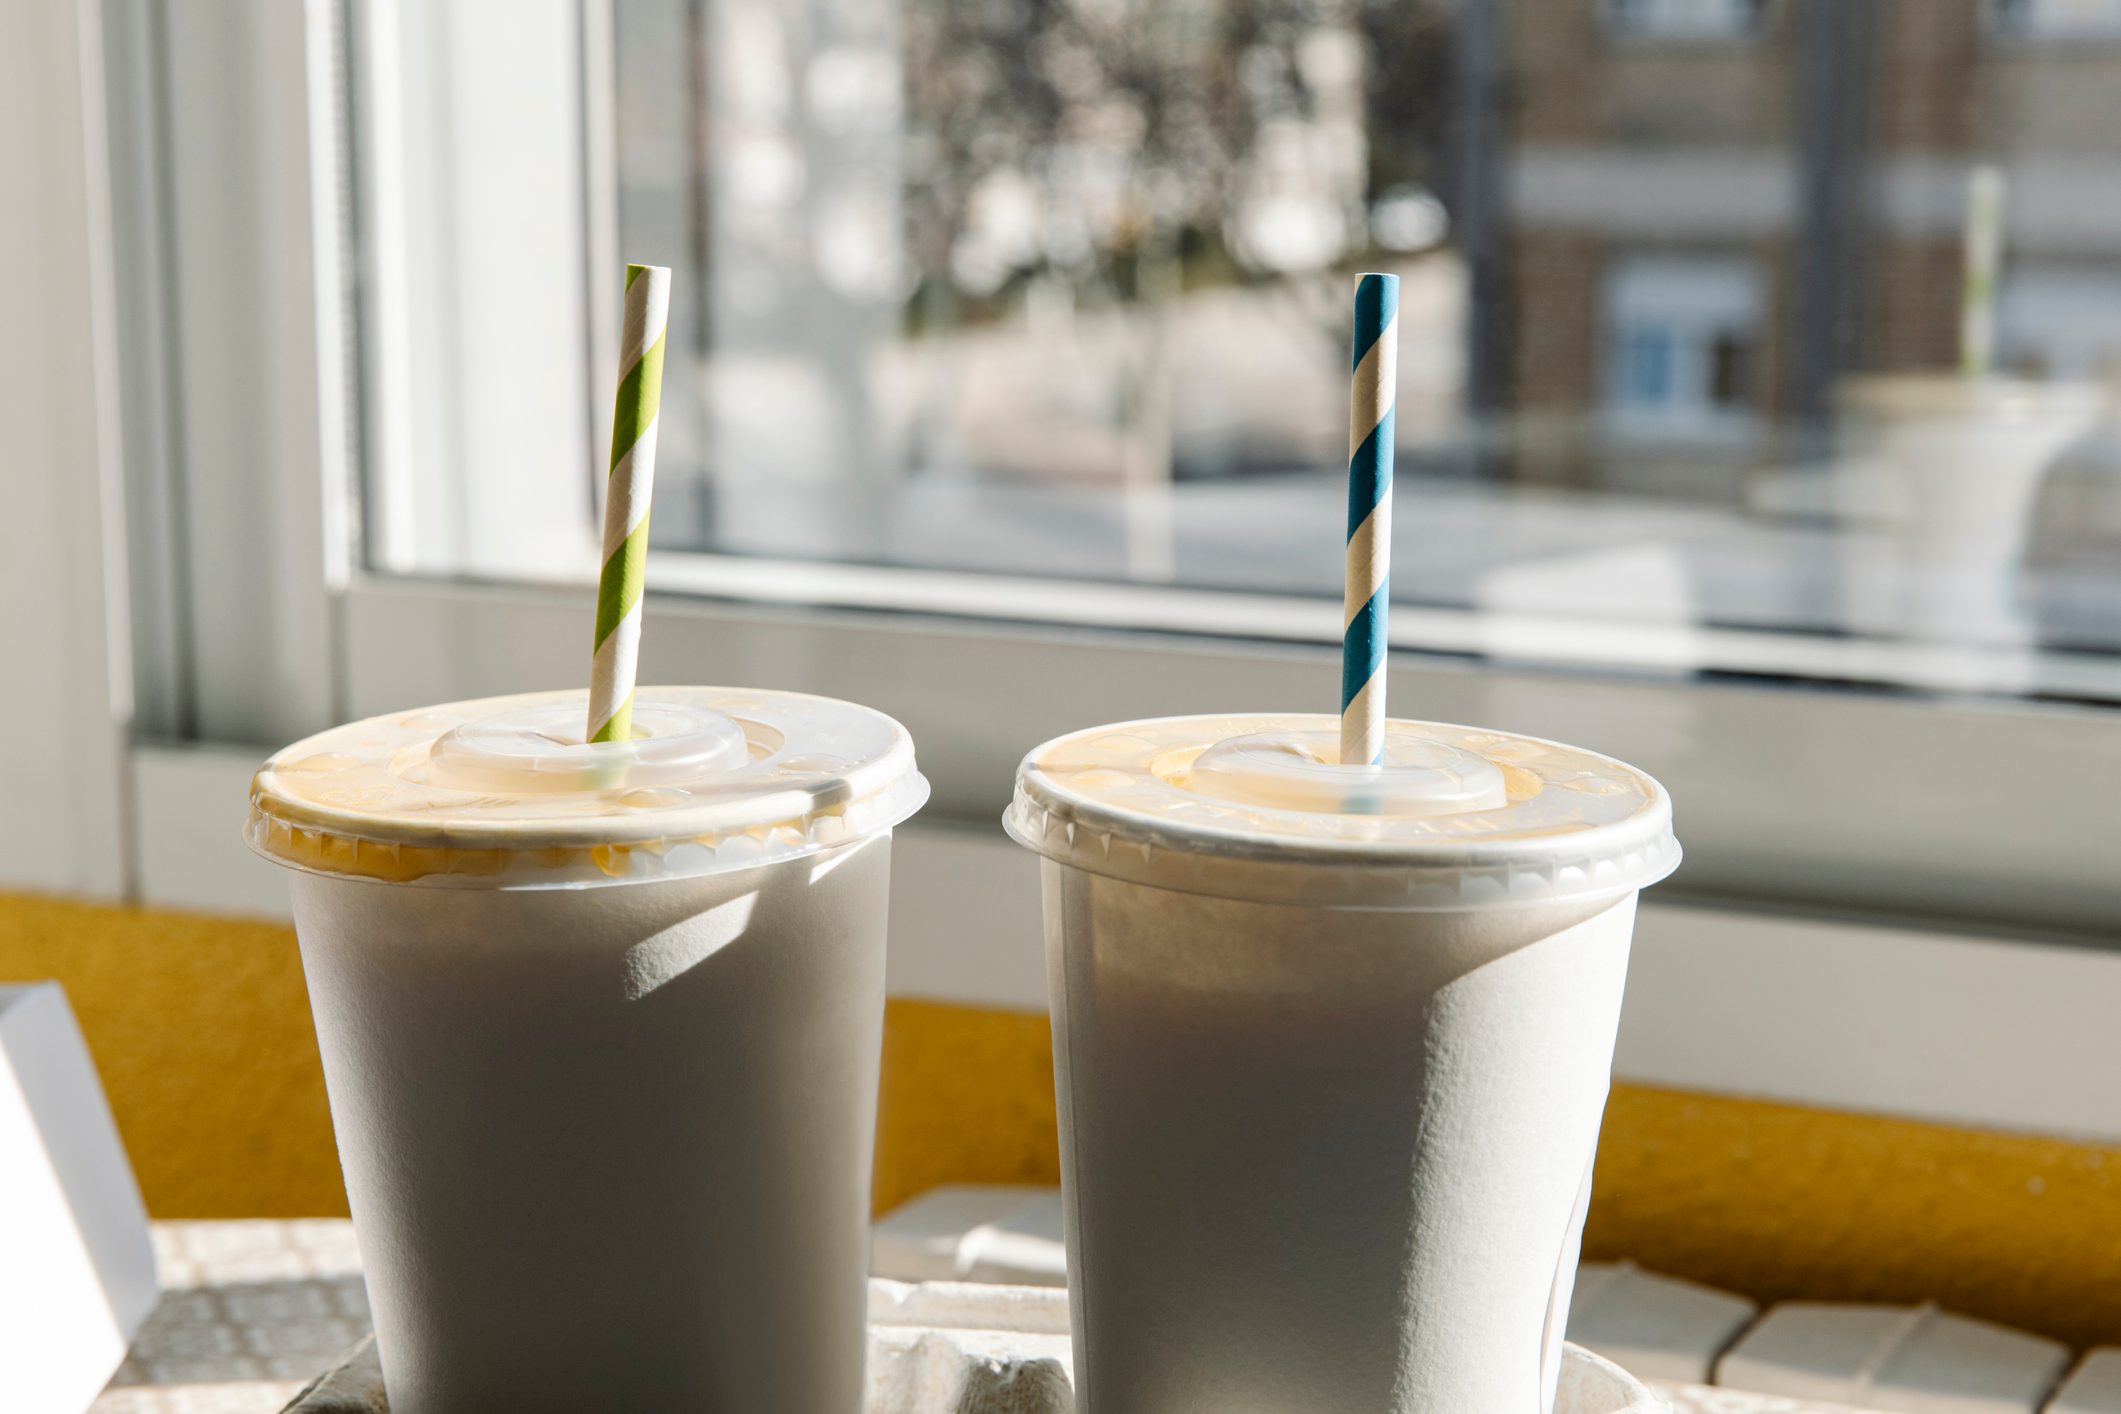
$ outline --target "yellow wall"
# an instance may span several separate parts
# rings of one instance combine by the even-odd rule
[[[321,1074],[293,932],[273,924],[0,895],[0,982],[58,978],[63,984],[96,1062],[150,1212],[159,1217],[342,1215],[346,1212]]]
[[[2084,1344],[2121,1337],[2121,1150],[1622,1084],[1608,1109],[1586,1250],[1759,1296],[1908,1301],[1924,1299]],[[0,980],[62,979],[93,1050],[151,1211],[159,1218],[342,1214],[345,1210],[293,934],[276,925],[0,895]],[[887,1017],[875,1188],[880,1209],[945,1181],[1053,1183],[1058,1181],[1051,1064],[1044,1018],[896,1000]]]
[[[1796,1298],[1907,1302],[1924,1300],[2085,1345],[2121,1340],[2121,1149],[1631,1086],[1619,1086],[1612,1097],[1601,1143],[1585,1254],[1594,1257],[1630,1257],[1646,1268],[1692,1277],[1765,1300]]]

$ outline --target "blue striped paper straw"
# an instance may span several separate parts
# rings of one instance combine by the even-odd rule
[[[1341,712],[1340,759],[1343,764],[1378,764],[1382,759],[1386,706],[1385,664],[1388,616],[1398,292],[1398,276],[1367,272],[1359,276],[1355,290]]]

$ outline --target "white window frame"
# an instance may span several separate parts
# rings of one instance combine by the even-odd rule
[[[1567,738],[1631,759],[1672,787],[1690,862],[1648,908],[1622,1074],[1943,1118],[2121,1134],[2104,1087],[2050,1083],[2088,1047],[2083,999],[2121,994],[2121,880],[2114,868],[2121,720],[2111,709],[1983,695],[2033,685],[2061,700],[2074,694],[2067,661],[1921,654],[1899,646],[1404,609],[1396,615],[1391,697],[1400,713]],[[214,243],[189,242],[169,279],[232,300],[216,343],[181,345],[187,356],[221,361],[213,382],[183,384],[186,470],[220,478],[223,501],[257,497],[262,530],[285,538],[271,554],[185,570],[232,575],[278,608],[222,632],[239,704],[192,742],[156,741],[133,714],[124,601],[86,600],[68,691],[87,685],[85,723],[104,748],[9,820],[9,842],[29,841],[47,809],[60,812],[76,862],[117,850],[125,869],[46,870],[43,884],[198,906],[271,908],[279,881],[235,840],[245,778],[261,751],[340,719],[430,701],[578,682],[587,654],[592,605],[579,586],[449,582],[369,573],[349,563],[340,252],[331,3],[228,9],[210,21],[239,30],[208,66],[226,91],[177,116],[223,138],[236,121],[278,136],[236,148],[240,172],[191,172],[182,199],[207,203],[238,182],[274,278],[268,299],[237,287],[238,260]],[[905,842],[894,944],[896,986],[947,999],[1036,1005],[1033,868],[995,828],[1019,755],[1039,739],[1098,720],[1205,710],[1300,708],[1332,690],[1336,610],[1316,601],[676,556],[655,558],[643,678],[770,685],[860,698],[908,723],[936,792]],[[104,178],[92,133],[70,197],[91,254],[89,276],[54,292],[48,313],[93,334],[60,350],[95,398],[65,404],[75,460],[114,458],[118,340],[105,282],[128,257],[93,193]],[[153,556],[124,550],[124,500],[93,480],[69,504],[104,552],[67,566],[71,587],[101,585]],[[2004,977],[2024,976],[2007,1024],[1969,1038]],[[1928,690],[1874,691],[1832,685],[1879,676],[1866,655],[1902,655],[1893,674]],[[229,439],[238,398],[274,412],[255,449]],[[15,354],[43,334],[0,329],[0,348]],[[1830,1027],[1805,1011],[1821,992],[1838,998]],[[101,73],[100,36],[86,36],[84,75]],[[203,65],[215,47],[203,33],[185,52]],[[2028,1043],[2046,1013],[2062,1030]]]
[[[131,676],[120,645],[128,596],[122,522],[109,515],[118,494],[121,446],[101,30],[97,15],[66,5],[25,5],[0,11],[0,309],[0,424],[13,429],[0,518],[0,661],[7,665],[0,701],[0,731],[10,744],[0,807],[0,886],[120,893],[132,883],[125,804]]]
[[[583,214],[610,204],[583,133],[603,130],[610,93],[587,84],[582,6],[567,0],[342,0],[344,41],[357,90],[348,96],[361,122],[346,150],[357,215],[363,324],[358,341],[364,416],[366,554],[371,565],[413,574],[441,566],[480,577],[517,580],[549,577],[553,567],[595,558],[593,450],[608,433],[608,413],[590,393],[616,348],[588,340],[616,317],[606,284],[584,278],[590,268],[615,269],[608,230]],[[314,123],[337,128],[343,111],[316,113]],[[508,161],[491,159],[498,144],[514,146]]]

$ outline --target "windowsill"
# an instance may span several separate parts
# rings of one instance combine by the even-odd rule
[[[1471,637],[1461,653],[1396,653],[1388,670],[1395,716],[1476,723],[1601,749],[1659,777],[1685,805],[1689,888],[1725,897],[1774,898],[1795,906],[1962,918],[1970,926],[2110,933],[2119,885],[2099,841],[2112,835],[2111,772],[2121,740],[2111,711],[1901,691],[1791,690],[1792,679],[1710,670],[1694,634],[1666,634],[1672,660],[1660,671],[1616,672],[1589,653],[1559,671],[1523,668],[1527,645]],[[1308,599],[1281,606],[1284,637],[1270,642],[1276,603],[1237,596],[1136,596],[1143,628],[1155,607],[1199,603],[1195,623],[1139,633],[1087,628],[1001,600],[1002,586],[960,575],[987,596],[988,619],[861,602],[859,579],[828,596],[843,607],[666,596],[651,603],[641,680],[769,685],[862,701],[899,718],[922,744],[933,818],[988,825],[1006,806],[1014,771],[1029,745],[1089,723],[1212,710],[1335,710],[1337,607]],[[344,598],[344,718],[583,680],[593,595],[362,578]],[[1448,624],[1470,634],[1480,617],[1438,614],[1432,648]],[[2007,839],[1965,825],[1970,819],[2011,821]],[[1427,628],[1430,614],[1407,612],[1400,633]],[[1122,606],[1129,591],[1098,587]]]
[[[1663,450],[1727,453],[1755,446],[1766,437],[1767,427],[1759,416],[1743,411],[1668,413],[1625,406],[1610,407],[1600,416],[1601,430],[1607,440],[1623,444],[1633,443]]]
[[[1389,624],[1393,649],[1526,667],[1684,678],[1719,675],[1848,688],[2083,702],[2121,700],[2121,657],[1709,626],[1683,620],[1628,621],[1395,603]],[[950,620],[1039,624],[1122,636],[1145,631],[1276,643],[1334,645],[1341,641],[1340,604],[1321,598],[725,556],[659,553],[651,557],[650,577],[661,597],[818,609],[911,614]],[[586,579],[562,592],[579,597],[589,586]],[[502,594],[521,587],[491,586]]]

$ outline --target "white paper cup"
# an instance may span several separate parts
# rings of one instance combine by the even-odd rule
[[[468,1410],[691,1409],[821,1414],[862,1404],[870,1172],[880,1051],[890,829],[926,795],[902,728],[865,708],[791,695],[696,689],[641,691],[635,716],[660,734],[615,748],[580,746],[581,693],[469,703],[350,725],[281,752],[258,774],[251,842],[292,874],[296,923],[391,1405],[396,1414],[455,1414]]]
[[[1196,718],[1125,724],[1061,738],[1027,757],[1007,824],[1042,855],[1078,1394],[1083,1414],[1421,1414],[1441,1410],[1538,1414],[1551,1409],[1624,981],[1636,891],[1677,865],[1668,800],[1653,780],[1614,761],[1552,744],[1436,724],[1390,723],[1385,771],[1362,776],[1331,765],[1334,718]]]

